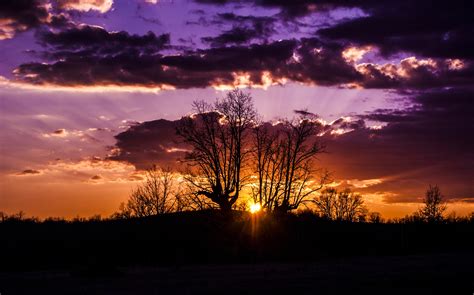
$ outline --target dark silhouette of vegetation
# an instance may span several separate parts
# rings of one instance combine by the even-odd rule
[[[66,268],[77,269],[134,265],[173,265],[203,263],[249,263],[270,261],[278,262],[302,261],[307,262],[342,257],[369,255],[420,255],[425,253],[468,252],[474,250],[474,217],[458,218],[452,222],[428,224],[402,220],[389,221],[385,223],[330,221],[309,210],[299,213],[279,214],[265,213],[257,215],[259,226],[255,226],[256,216],[243,211],[231,211],[232,219],[219,210],[200,211],[174,213],[140,218],[118,219],[94,217],[69,220],[51,218],[43,221],[36,219],[3,214],[0,224],[0,253],[2,261],[0,271]]]
[[[442,222],[444,219],[444,214],[447,208],[447,206],[444,201],[444,197],[442,195],[438,186],[431,186],[431,184],[426,192],[425,197],[423,201],[425,205],[419,210],[418,214],[420,218],[427,222],[431,223]]]
[[[355,222],[353,221],[365,220],[368,211],[361,196],[348,189],[339,192],[334,188],[327,188],[320,195],[313,199],[313,203],[316,205],[317,211],[323,218],[330,220]],[[378,219],[374,215],[373,220]]]
[[[292,120],[284,120],[273,126],[268,123],[260,123],[253,128],[254,148],[254,169],[257,177],[256,184],[252,191],[254,202],[259,203],[266,211],[285,212],[296,209],[302,204],[306,203],[313,194],[322,188],[328,178],[328,173],[317,168],[314,160],[324,149],[323,145],[318,141],[316,136],[321,130],[321,125],[308,114],[303,114]]]
[[[182,212],[186,205],[185,199],[181,185],[174,174],[171,169],[161,169],[154,165],[153,167],[147,170],[145,174],[145,180],[133,190],[127,202],[120,205],[120,210],[117,214],[118,217],[130,218],[131,217],[143,217],[174,212]]]
[[[379,212],[369,212],[368,217],[368,221],[372,223],[380,223],[384,222],[384,220]]]
[[[250,95],[236,90],[228,93],[223,99],[211,105],[203,101],[194,101],[194,108],[195,114],[182,118],[181,124],[177,129],[178,135],[188,144],[192,146],[193,150],[187,154],[185,159],[189,165],[186,178],[189,183],[193,186],[196,193],[208,198],[218,205],[222,211],[230,211],[232,207],[237,201],[244,182],[243,171],[248,153],[245,147],[249,135],[249,131],[255,122],[256,114]]]

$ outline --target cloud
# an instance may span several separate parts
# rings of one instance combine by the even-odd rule
[[[427,0],[415,1],[393,1],[389,3],[377,1],[312,0],[292,1],[266,0],[195,0],[200,3],[217,5],[231,4],[280,9],[280,13],[272,18],[295,21],[299,18],[318,12],[342,12],[347,16],[339,21],[318,28],[317,35],[327,39],[336,40],[346,45],[352,46],[356,45],[364,47],[369,45],[378,47],[384,56],[408,52],[417,56],[448,59],[446,58],[474,59],[474,37],[472,33],[474,22],[471,12],[473,8],[472,1],[466,0],[433,3]],[[357,14],[347,9],[360,9],[363,13]]]
[[[110,10],[113,4],[113,0],[57,0],[58,8],[66,10],[74,10],[86,12],[93,10],[102,13],[104,13]]]
[[[406,51],[418,51],[395,46],[393,53],[403,53],[400,62],[382,59],[388,53],[383,42],[358,40],[336,34],[337,28],[348,23],[385,16],[391,13],[385,6],[369,1],[363,1],[349,4],[345,1],[299,1],[295,4],[289,4],[278,1],[250,1],[246,3],[266,7],[278,7],[296,11],[316,5],[317,9],[332,11],[340,7],[359,7],[368,13],[361,17],[349,14],[342,22],[329,25],[317,32],[321,37],[315,37],[274,41],[275,23],[281,21],[281,16],[264,16],[240,15],[233,13],[218,13],[208,25],[229,26],[218,35],[203,37],[204,42],[210,44],[212,48],[187,48],[171,45],[169,34],[156,35],[151,32],[144,35],[130,34],[124,31],[112,32],[100,27],[89,25],[69,25],[59,30],[42,29],[36,36],[45,49],[40,55],[44,60],[40,62],[23,63],[14,70],[15,82],[49,88],[58,87],[106,89],[120,88],[143,89],[154,91],[165,89],[213,88],[223,90],[239,87],[260,87],[265,89],[270,86],[293,82],[310,85],[334,86],[347,88],[414,89],[461,86],[474,84],[474,63],[467,55],[456,56],[456,49],[451,56],[436,55],[432,57],[406,56]],[[387,35],[400,33],[402,41],[409,32],[402,23],[401,28],[388,26]],[[440,24],[434,29],[443,31],[445,24]],[[401,9],[397,4],[389,4],[390,8]],[[460,23],[471,24],[461,16]],[[386,27],[373,25],[377,28],[384,32]],[[425,31],[414,29],[415,35]],[[444,38],[452,38],[450,30]],[[404,20],[405,16],[400,16],[400,21]],[[406,17],[414,13],[409,11]],[[359,36],[355,30],[354,35]]]
[[[280,16],[291,19],[308,15],[317,11],[327,11],[337,7],[354,7],[368,1],[357,1],[331,0],[308,0],[292,1],[270,0],[195,0],[196,2],[204,4],[220,5],[231,4],[241,4],[245,3],[268,8],[276,8],[280,9]]]
[[[158,81],[153,81],[153,75],[166,72],[156,61],[162,56],[157,53],[169,44],[169,35],[165,34],[158,36],[151,32],[141,36],[131,35],[124,31],[116,32],[109,32],[102,28],[94,26],[83,25],[78,27],[55,33],[47,31],[41,34],[40,41],[45,45],[52,46],[52,51],[44,52],[44,56],[56,62],[50,64],[44,63],[34,63],[24,64],[17,68],[14,73],[28,83],[39,85],[78,86],[125,86],[161,87]]]
[[[379,184],[383,182],[383,180],[379,179],[370,179],[362,180],[356,179],[352,179],[346,181],[347,184],[352,186],[356,188],[367,188],[367,187]]]
[[[20,176],[34,175],[38,175],[42,174],[41,171],[33,169],[26,169],[22,171],[15,174],[15,175]]]
[[[125,131],[115,136],[117,141],[114,147],[115,149],[108,159],[112,160],[121,161],[133,164],[137,169],[144,170],[149,168],[154,164],[158,164],[161,166],[169,166],[173,167],[177,165],[177,160],[185,155],[185,153],[190,148],[180,142],[175,132],[180,120],[170,121],[162,119],[153,121],[140,123],[130,127]]]
[[[111,132],[111,130],[107,128],[89,128],[85,130],[67,130],[64,128],[60,128],[48,133],[43,133],[41,137],[53,139],[56,138],[66,139],[66,141],[71,141],[69,140],[77,139],[83,142],[88,142],[97,143],[102,141],[95,137],[97,132]]]
[[[102,183],[114,183],[119,182],[121,183],[139,181],[142,177],[141,173],[136,171],[134,167],[130,164],[118,161],[113,161],[96,157],[89,158],[83,159],[77,161],[57,160],[49,163],[40,169],[36,170],[31,169],[27,169],[21,172],[14,174],[14,176],[18,176],[39,175],[49,182],[62,182],[67,181],[91,183],[95,184]]]
[[[388,63],[384,64],[365,63],[357,64],[354,66],[363,76],[360,86],[367,88],[383,88],[406,89],[427,88],[448,87],[464,85],[472,85],[474,82],[474,67],[472,62],[458,60],[454,61],[450,59],[419,59],[413,56],[401,60],[399,64]]]
[[[379,129],[367,128],[359,128],[339,136],[327,139],[327,145],[331,155],[323,155],[321,161],[334,169],[338,178],[343,179],[383,179],[382,183],[367,188],[370,193],[374,190],[396,193],[397,197],[390,198],[390,202],[416,202],[429,184],[438,184],[445,191],[447,198],[474,198],[474,192],[470,183],[473,176],[470,166],[474,165],[474,140],[469,134],[474,134],[474,122],[471,113],[473,106],[474,89],[466,88],[454,88],[450,89],[438,89],[408,94],[406,99],[413,106],[403,110],[378,110],[359,118],[383,123],[385,126]]]
[[[156,44],[155,40],[163,40],[167,37],[157,37],[151,34],[147,36],[135,37],[123,34],[124,38],[112,38],[112,45],[105,45],[106,50],[102,51],[99,46],[91,45],[82,50],[77,51],[65,50],[56,50],[48,55],[52,58],[60,58],[60,60],[49,64],[45,63],[30,63],[21,65],[15,70],[15,74],[25,82],[35,84],[69,86],[94,86],[109,85],[126,86],[190,88],[195,87],[206,87],[216,83],[231,84],[234,80],[233,71],[249,72],[252,76],[252,82],[259,85],[263,71],[275,68],[291,56],[294,41],[284,41],[266,45],[256,45],[249,48],[245,47],[220,48],[205,50],[200,50],[182,55],[173,55],[163,56],[156,51],[162,50],[163,41],[158,46],[152,45],[148,51],[146,39],[151,43]],[[71,47],[82,45],[84,41],[78,41],[79,45],[69,45],[69,39],[58,38],[63,41],[57,45]],[[51,44],[55,45],[57,39],[55,34],[51,39],[49,36],[43,40],[52,40]],[[102,30],[88,28],[88,31]],[[105,43],[97,40],[98,45]]]
[[[92,180],[100,180],[103,178],[99,175],[95,175],[90,178]]]
[[[51,59],[56,60],[51,63],[28,63],[20,65],[14,72],[17,77],[25,82],[37,85],[80,86],[132,86],[163,88],[203,88],[211,86],[223,89],[239,86],[260,86],[282,84],[287,80],[320,85],[337,85],[361,79],[362,75],[351,65],[344,61],[340,53],[341,47],[336,44],[325,44],[316,39],[284,40],[266,44],[257,44],[246,46],[223,47],[197,50],[174,55],[162,55],[159,51],[166,45],[167,35],[158,37],[151,33],[146,36],[131,36],[126,33],[109,33],[100,28],[86,26],[61,33],[47,33],[40,39],[55,48],[46,54]]]
[[[269,34],[265,32],[262,32],[254,28],[239,27],[235,27],[226,31],[215,37],[203,37],[201,40],[206,43],[209,43],[211,46],[216,47],[224,46],[228,44],[247,44],[256,39],[261,39],[265,38],[269,36]]]
[[[109,32],[103,28],[98,26],[84,25],[79,26],[58,32],[44,31],[39,34],[39,40],[45,46],[52,46],[55,54],[51,55],[51,58],[65,58],[73,56],[104,56],[121,54],[130,50],[136,50],[142,53],[155,53],[163,49],[169,45],[169,34],[156,35],[151,31],[144,35],[132,35],[125,31]]]
[[[66,137],[68,134],[67,130],[63,128],[59,129],[58,129],[54,131],[50,134],[50,136],[61,137]]]
[[[384,55],[388,55],[400,52],[409,52],[427,57],[448,58],[467,58],[472,59],[474,55],[474,37],[472,33],[474,22],[471,11],[473,7],[472,1],[461,1],[439,2],[433,3],[429,1],[395,1],[388,3],[366,1],[365,9],[370,13],[370,15],[345,21],[334,26],[322,29],[318,33],[324,37],[348,41],[363,45],[374,45],[379,47]]]
[[[233,13],[219,13],[211,23],[214,25],[223,25],[232,24],[232,28],[224,31],[217,36],[213,37],[205,37],[201,38],[202,41],[209,44],[214,47],[219,47],[229,45],[249,44],[253,41],[262,41],[266,42],[270,36],[276,32],[274,25],[276,19],[272,17],[258,16],[253,16],[249,15],[247,16],[237,15]]]
[[[0,3],[0,40],[8,39],[12,38],[16,34],[27,30],[31,28],[37,27],[43,23],[47,22],[50,16],[48,10],[47,2],[42,0],[2,0]]]
[[[185,153],[192,151],[191,147],[182,142],[176,133],[176,129],[179,125],[182,119],[172,121],[163,119],[139,123],[131,126],[127,130],[116,135],[116,143],[108,159],[126,162],[133,164],[136,168],[142,170],[150,168],[153,164],[157,164],[161,166],[167,166],[176,167],[180,165],[179,160],[184,159]],[[343,129],[344,133],[353,131],[357,129],[366,127],[362,119],[354,118],[344,117],[329,123],[319,118],[316,114],[303,110],[296,110],[295,114],[307,116],[319,125],[321,132],[319,136],[328,136],[331,138],[339,135],[332,131]],[[276,122],[266,122],[270,128],[279,128],[278,121]]]
[[[372,46],[368,46],[358,47],[352,46],[343,50],[342,53],[343,58],[349,63],[354,63],[362,59],[364,55],[372,50]]]
[[[70,18],[70,15],[61,11],[62,9],[71,10],[71,9],[83,11],[87,11],[92,9],[104,12],[109,10],[113,0],[60,0],[56,1],[46,0],[2,0],[0,3],[0,40],[9,39],[13,38],[16,34],[34,28],[39,28],[46,26],[57,28],[72,26],[73,24]]]
[[[72,36],[85,36],[78,41],[55,34],[45,36],[43,40],[54,45],[56,49],[45,54],[50,59],[60,59],[51,63],[29,63],[20,65],[14,72],[18,79],[31,85],[42,85],[50,87],[84,87],[133,89],[150,89],[199,88],[212,87],[223,90],[239,87],[258,87],[265,88],[272,85],[281,85],[291,81],[311,85],[392,89],[407,89],[449,87],[461,85],[471,85],[474,81],[474,66],[473,62],[456,59],[419,59],[415,57],[406,58],[397,63],[348,63],[342,53],[343,47],[334,43],[322,43],[318,39],[286,40],[261,45],[222,47],[192,51],[174,55],[161,55],[160,50],[164,48],[168,37],[151,34],[147,36],[131,36],[126,33],[108,33],[101,28],[74,29]]]

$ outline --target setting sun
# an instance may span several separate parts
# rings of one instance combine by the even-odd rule
[[[250,211],[253,215],[254,214],[260,211],[261,209],[261,205],[258,203],[250,205]]]

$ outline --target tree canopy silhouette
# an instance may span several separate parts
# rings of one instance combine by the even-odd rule
[[[179,211],[182,211],[185,205],[183,201],[182,190],[179,182],[171,170],[172,169],[161,169],[154,165],[146,171],[145,180],[133,190],[127,202],[121,204],[120,208],[119,217],[143,217]]]
[[[436,222],[440,222],[444,219],[443,215],[447,208],[447,207],[443,199],[444,198],[438,186],[437,185],[433,186],[430,185],[425,195],[424,201],[424,205],[419,211],[419,216],[427,222],[432,223]]]
[[[322,188],[328,178],[328,173],[316,168],[314,161],[317,155],[324,151],[324,146],[315,138],[321,129],[321,124],[308,114],[301,114],[292,120],[285,120],[274,126],[268,123],[262,123],[253,128],[254,148],[254,168],[257,178],[257,183],[253,190],[254,201],[258,203],[268,211],[274,211],[285,212],[298,208],[302,203],[306,202],[311,195]]]
[[[183,117],[177,129],[177,134],[194,149],[186,155],[185,159],[189,164],[186,178],[196,190],[197,194],[207,197],[215,203],[224,211],[229,211],[238,199],[242,188],[243,176],[242,172],[248,153],[246,142],[249,136],[249,131],[255,122],[256,115],[251,96],[238,90],[230,91],[223,99],[217,101],[213,104],[209,104],[203,101],[196,101],[193,106],[195,114]]]
[[[348,189],[339,192],[334,188],[327,188],[319,196],[314,199],[314,202],[320,215],[328,220],[347,221],[352,222],[365,217],[368,211],[364,205],[364,201],[360,195],[355,193]]]

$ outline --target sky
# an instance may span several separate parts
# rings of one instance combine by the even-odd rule
[[[176,142],[174,127],[181,117],[192,112],[191,104],[196,98],[211,102],[235,87],[251,93],[256,108],[267,122],[294,116],[296,111],[305,110],[317,114],[328,130],[321,138],[328,152],[319,157],[319,164],[331,172],[333,186],[352,189],[362,194],[369,208],[387,217],[402,217],[418,209],[429,184],[438,184],[448,203],[449,211],[462,215],[474,211],[474,24],[472,1],[450,1],[436,4],[431,1],[317,0],[2,0],[0,6],[0,211],[14,213],[22,210],[28,215],[70,217],[113,214],[141,179],[142,171],[153,164],[172,165],[183,154]]]

